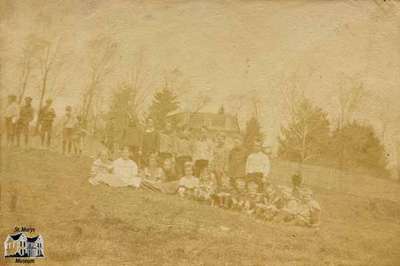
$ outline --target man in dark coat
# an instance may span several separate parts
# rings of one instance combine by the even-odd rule
[[[160,138],[159,134],[155,129],[153,120],[150,118],[148,119],[147,120],[146,127],[143,133],[141,149],[142,158],[142,162],[146,165],[147,165],[147,161],[150,155],[159,152],[160,142]]]
[[[25,97],[25,105],[20,108],[19,117],[18,121],[17,122],[17,144],[19,147],[20,143],[20,138],[23,133],[25,142],[25,146],[28,146],[29,142],[29,130],[30,124],[32,121],[34,117],[34,110],[31,104],[32,102],[32,98],[30,97]]]
[[[44,146],[46,138],[47,136],[47,140],[46,143],[47,147],[50,147],[51,143],[52,131],[53,123],[55,119],[56,115],[54,108],[52,106],[52,101],[53,100],[50,99],[46,100],[45,106],[40,110],[39,115],[40,134],[41,138],[41,145]]]
[[[229,154],[228,169],[228,174],[234,184],[236,184],[235,180],[239,178],[244,178],[246,174],[245,171],[247,155],[247,150],[243,147],[242,142],[240,138],[236,138],[235,140],[235,144],[233,148],[230,152]]]

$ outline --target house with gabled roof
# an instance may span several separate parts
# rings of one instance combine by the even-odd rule
[[[213,134],[222,133],[227,136],[234,137],[240,135],[240,129],[238,119],[236,116],[222,112],[215,113],[207,112],[180,112],[168,116],[168,120],[179,127],[186,127],[192,130],[199,130],[203,127],[205,127]]]
[[[27,237],[25,233],[21,232],[11,235],[9,235],[4,242],[4,253],[5,257],[44,257],[44,251],[43,238],[39,235],[32,237]]]

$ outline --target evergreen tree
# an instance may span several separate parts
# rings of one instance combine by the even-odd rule
[[[259,122],[257,118],[253,116],[247,121],[246,126],[245,134],[244,138],[243,145],[247,150],[249,153],[252,149],[256,141],[263,141],[264,137],[264,134],[262,133],[262,129]]]
[[[386,173],[386,167],[387,161],[385,155],[385,150],[383,145],[375,133],[374,129],[369,125],[364,125],[357,122],[353,122],[346,125],[341,129],[337,129],[333,132],[332,137],[333,141],[331,147],[332,159],[338,163],[340,167],[346,169],[367,170],[376,174]]]
[[[291,119],[286,127],[281,127],[281,135],[279,138],[279,145],[278,156],[285,160],[296,161],[302,163],[306,161],[317,161],[327,157],[329,152],[330,132],[329,126],[330,124],[326,113],[318,107],[313,105],[307,98],[303,98],[293,106],[293,110],[291,115]]]
[[[218,114],[222,114],[221,115],[225,114],[225,109],[223,105],[222,104],[218,111]]]
[[[110,109],[107,115],[106,126],[107,129],[112,130],[112,132],[106,132],[112,136],[115,141],[119,141],[123,131],[127,126],[130,120],[138,121],[135,104],[136,92],[131,86],[127,85],[122,85],[121,87],[113,92],[111,104]]]
[[[163,89],[159,91],[155,94],[151,105],[149,109],[149,118],[152,118],[154,122],[157,129],[163,129],[165,125],[166,117],[172,112],[178,110],[179,106],[179,102],[177,97],[171,90],[167,88],[163,88]]]

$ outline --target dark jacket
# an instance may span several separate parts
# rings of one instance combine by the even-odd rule
[[[228,168],[229,166],[228,172],[229,176],[234,178],[239,177],[244,177],[245,175],[245,170],[246,164],[247,154],[245,149],[241,147],[235,147],[231,151],[230,150]]]

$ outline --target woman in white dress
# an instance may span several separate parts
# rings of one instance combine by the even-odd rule
[[[115,187],[132,186],[138,188],[141,183],[141,179],[138,175],[138,168],[136,163],[129,158],[129,150],[126,146],[121,153],[121,158],[117,159],[112,163],[113,167],[113,172],[111,180],[107,183],[111,186]]]

